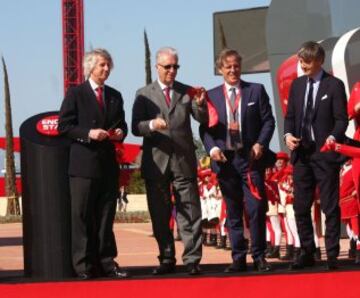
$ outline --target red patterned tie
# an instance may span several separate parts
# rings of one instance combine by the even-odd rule
[[[104,107],[103,96],[103,87],[100,86],[96,88],[96,95],[97,101],[101,110],[103,111]]]
[[[165,96],[166,102],[168,107],[170,107],[171,100],[170,95],[170,87],[166,87],[164,90],[165,92]]]

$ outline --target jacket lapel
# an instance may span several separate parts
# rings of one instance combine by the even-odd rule
[[[184,91],[179,86],[176,81],[175,81],[173,85],[173,92],[170,104],[169,113],[171,113],[174,109],[179,100],[182,98]]]
[[[307,86],[307,78],[308,77],[304,76],[301,81],[298,90],[295,91],[298,95],[297,99],[295,103],[296,107],[295,109],[296,111],[300,111],[300,117],[298,117],[299,121],[297,126],[300,134],[300,132],[302,125],[302,120],[304,116],[305,95]]]
[[[217,87],[216,92],[213,97],[210,98],[210,99],[215,106],[218,113],[219,121],[220,122],[225,124],[226,125],[227,124],[227,120],[226,105],[225,98],[223,90],[223,85]]]
[[[248,103],[251,96],[251,89],[250,89],[248,84],[245,82],[241,80],[240,84],[241,90],[241,126],[245,125],[244,124],[245,115]]]
[[[318,110],[321,99],[325,94],[327,89],[328,80],[326,79],[328,76],[329,75],[325,72],[324,72],[322,77],[320,83],[318,91],[316,95],[315,103],[314,112],[312,116],[312,119],[314,119],[314,117],[316,114]]]
[[[115,120],[117,118],[114,114],[114,111],[117,111],[114,107],[115,102],[110,91],[109,86],[108,88],[105,84],[104,89],[104,115],[106,124],[110,127],[114,125],[114,123],[110,123],[114,121],[114,116],[115,116]]]
[[[164,116],[168,114],[169,110],[168,105],[167,107],[165,96],[158,82],[156,80],[153,84],[152,89],[152,96],[150,97],[156,104],[156,105],[160,107],[161,112],[163,115]]]

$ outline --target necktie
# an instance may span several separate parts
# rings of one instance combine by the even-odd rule
[[[236,130],[231,127],[230,128],[230,140],[231,144],[235,149],[236,150],[240,149],[242,147],[239,127],[238,124]],[[229,99],[232,107],[231,109],[231,113],[233,118],[230,125],[235,125],[233,124],[238,123],[237,114],[237,110],[239,110],[235,107],[236,95],[236,88],[232,87],[229,89],[230,93],[230,97]]]
[[[170,87],[166,87],[164,90],[165,92],[165,96],[166,102],[168,107],[170,107],[171,100],[170,95]]]
[[[313,87],[314,81],[311,77],[309,80],[309,89],[307,97],[307,101],[306,105],[305,114],[303,119],[302,134],[302,143],[304,147],[310,147],[312,142],[311,131],[311,127],[313,112]]]
[[[97,87],[96,90],[96,95],[97,101],[101,110],[103,111],[104,107],[103,96],[103,87]]]
[[[236,94],[236,89],[233,87],[232,87],[228,90],[230,90],[230,101],[233,108],[235,106]]]

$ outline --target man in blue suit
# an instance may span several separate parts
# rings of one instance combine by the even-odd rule
[[[266,261],[264,255],[266,244],[265,231],[266,227],[265,222],[267,207],[267,201],[264,188],[264,169],[275,161],[275,156],[268,148],[275,126],[275,122],[269,102],[269,98],[263,86],[259,84],[246,82],[240,79],[241,71],[241,57],[236,50],[224,49],[219,55],[216,63],[219,72],[223,75],[225,83],[207,92],[217,111],[219,120],[217,125],[210,128],[204,125],[200,125],[200,135],[206,149],[212,160],[212,168],[216,172],[222,193],[225,199],[227,208],[227,221],[232,250],[233,263],[224,270],[228,273],[247,271],[246,256],[248,248],[246,239],[244,238],[243,217],[244,211],[248,214],[251,238],[251,250],[255,269],[262,272],[271,270],[270,266]]]

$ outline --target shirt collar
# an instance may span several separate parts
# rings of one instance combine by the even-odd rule
[[[158,79],[159,80],[157,80],[160,86],[161,90],[163,90],[168,87],[172,88],[172,84],[171,86],[168,86],[164,84]]]
[[[317,74],[312,77],[314,81],[314,83],[316,83],[320,81],[322,77],[324,72],[322,68]]]
[[[240,82],[239,82],[235,85],[231,85],[226,82],[224,82],[227,92],[229,92],[230,88],[235,88],[237,92],[240,88]]]
[[[98,85],[95,81],[94,81],[90,78],[89,77],[89,82],[91,86],[91,87],[94,91],[99,87],[105,87],[103,86]]]

